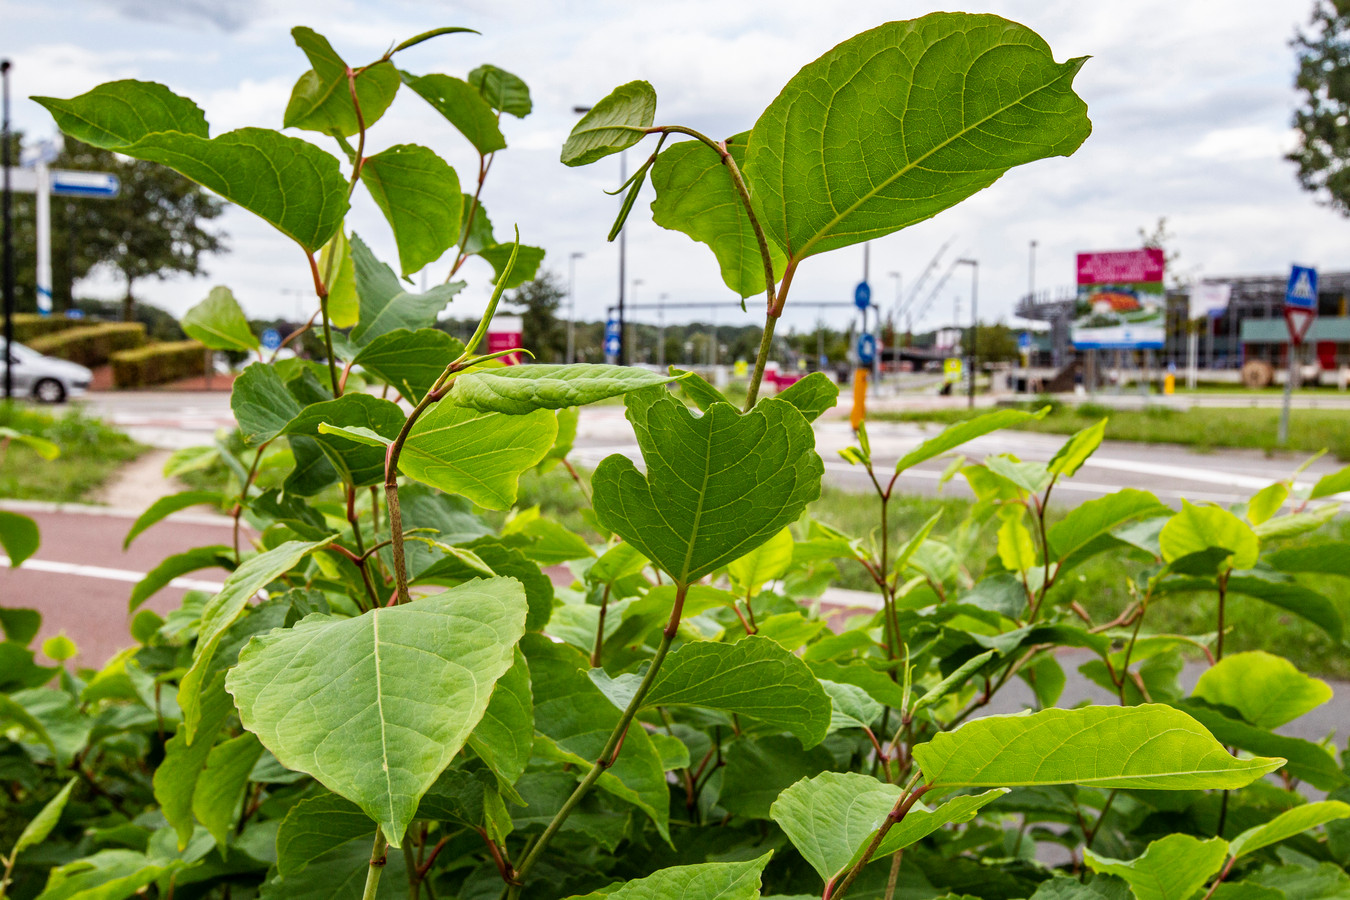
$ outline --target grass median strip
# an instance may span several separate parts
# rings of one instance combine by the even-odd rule
[[[99,488],[123,465],[139,456],[146,448],[111,426],[75,407],[56,415],[18,403],[0,404],[0,426],[7,426],[20,432],[49,440],[60,448],[60,455],[54,460],[43,460],[31,449],[17,442],[0,450],[0,499],[30,499],[61,503],[88,502],[91,494]]]

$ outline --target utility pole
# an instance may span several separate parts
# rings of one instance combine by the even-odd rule
[[[625,301],[626,225],[620,229],[618,237],[619,252],[617,314],[619,339],[618,365],[627,365],[629,361],[629,351],[625,331]],[[627,180],[626,151],[620,151],[620,185],[624,184]],[[576,105],[573,109],[574,114],[583,115],[591,110],[591,106]]]
[[[3,231],[3,257],[0,265],[2,269],[4,334],[5,348],[4,397],[7,402],[11,400],[13,395],[12,365],[13,343],[13,318],[15,303],[15,280],[13,246],[11,169],[12,165],[10,112],[10,85],[9,74],[12,62],[0,59],[0,79],[3,83],[3,93],[0,134],[4,146],[0,150],[0,166],[3,170],[2,200],[0,200],[0,227]]]
[[[658,367],[662,372],[666,372],[665,347],[664,303],[669,295],[661,292],[658,296],[658,347],[657,347]]]
[[[970,368],[968,386],[968,408],[974,408],[975,383],[979,358],[977,349],[978,331],[978,260],[963,258],[956,261],[958,265],[971,265],[972,273],[971,316],[971,332],[969,356]]]
[[[575,322],[575,264],[577,259],[585,257],[583,252],[572,252],[569,257],[569,285],[568,289],[569,301],[569,308],[567,334],[566,363],[571,364],[575,362],[575,338],[574,334]]]

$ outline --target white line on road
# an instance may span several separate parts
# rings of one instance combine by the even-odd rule
[[[149,573],[103,567],[34,559],[30,558],[19,566],[19,570],[42,572],[52,574],[70,575],[131,583],[137,583],[143,580]],[[168,587],[217,593],[223,588],[223,583],[189,578],[177,578],[168,583]],[[0,554],[0,566],[9,567],[10,559],[6,556]]]

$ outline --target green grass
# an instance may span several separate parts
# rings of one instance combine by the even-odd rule
[[[75,408],[57,416],[18,403],[0,404],[0,425],[49,440],[58,445],[62,454],[50,462],[20,443],[0,450],[0,498],[64,502],[89,502],[90,494],[102,486],[119,467],[140,455],[145,449],[123,433]]]
[[[1052,411],[1043,419],[1015,426],[1021,430],[1068,435],[1102,418],[1108,418],[1107,439],[1137,442],[1181,444],[1202,451],[1217,448],[1239,448],[1275,451],[1279,409],[1225,408],[1204,408],[1177,410],[1165,407],[1152,407],[1142,410],[1117,410],[1100,404],[1085,403],[1075,406],[1052,404]],[[1350,414],[1342,410],[1293,409],[1290,415],[1289,441],[1287,449],[1300,452],[1316,452],[1324,449],[1340,460],[1350,461]],[[965,420],[986,410],[949,409],[928,411],[874,413],[869,417],[881,421],[930,422],[945,425]],[[1026,408],[1040,408],[1041,403],[1030,403]]]

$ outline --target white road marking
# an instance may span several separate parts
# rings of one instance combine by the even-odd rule
[[[143,580],[148,573],[119,569],[43,560],[30,558],[20,565],[18,569],[54,574],[79,576],[130,583],[137,583]],[[168,587],[217,593],[223,589],[223,583],[189,578],[176,578],[169,583]],[[10,559],[6,556],[0,554],[0,566],[9,567]]]

